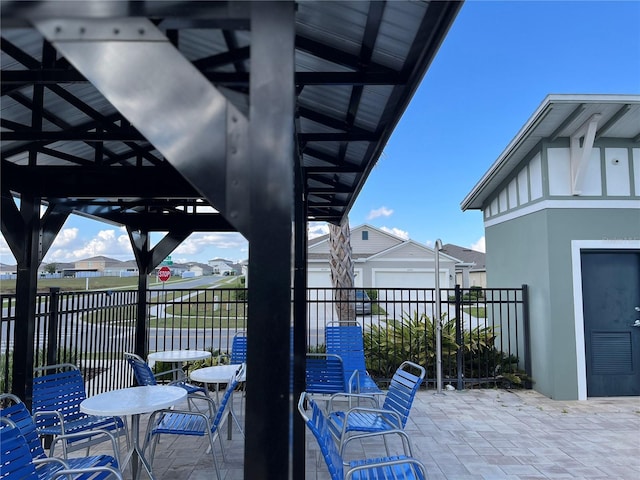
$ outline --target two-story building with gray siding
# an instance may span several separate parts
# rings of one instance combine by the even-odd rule
[[[528,284],[530,297],[530,336],[532,373],[535,389],[554,399],[585,399],[589,396],[640,395],[640,233],[640,95],[549,95],[461,204],[462,210],[477,209],[483,211],[485,225],[487,286],[494,287]]]

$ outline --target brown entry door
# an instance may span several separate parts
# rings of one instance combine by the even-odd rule
[[[591,397],[640,395],[640,251],[620,250],[616,251],[588,251],[581,254],[586,357],[587,395]]]

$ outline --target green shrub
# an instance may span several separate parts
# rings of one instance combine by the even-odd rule
[[[364,334],[364,343],[367,368],[372,375],[384,378],[390,378],[403,361],[408,360],[427,367],[435,361],[435,351],[436,325],[428,315],[414,312],[413,316],[405,313],[400,320],[394,319],[387,320],[386,326],[380,326],[372,325],[369,331]],[[456,351],[458,347],[455,341],[455,329],[442,327],[442,351],[450,350]]]
[[[326,353],[326,345],[324,344],[320,344],[316,346],[309,346],[308,349],[308,353]]]
[[[384,326],[373,325],[364,335],[364,344],[367,370],[375,378],[390,378],[403,361],[408,360],[425,367],[428,378],[436,378],[436,324],[428,315],[415,312],[412,316],[405,313],[400,320],[389,318]],[[486,379],[490,383],[509,387],[530,385],[531,381],[523,371],[518,369],[518,358],[512,355],[508,356],[494,347],[495,341],[498,334],[498,328],[493,326],[477,327],[472,330],[464,330],[461,345],[456,344],[456,318],[446,319],[446,314],[442,314],[441,347],[443,370],[447,366],[446,376],[457,379],[457,352],[461,348],[463,352],[463,376],[467,379]]]
[[[378,300],[378,290],[376,289],[365,289],[366,292],[372,302],[374,302]]]

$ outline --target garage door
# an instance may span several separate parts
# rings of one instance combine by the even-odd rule
[[[332,288],[331,278],[330,274],[330,269],[308,269],[308,288]]]
[[[308,287],[309,291],[308,300],[324,300],[332,298],[331,291],[322,289],[331,289],[333,288],[331,280],[330,270],[327,268],[319,268],[315,269],[308,269]],[[355,287],[362,287],[362,269],[354,269],[355,277]]]
[[[375,271],[373,274],[375,288],[435,288],[435,280],[433,272],[425,271],[418,271],[396,270],[390,271]],[[448,288],[448,276],[446,272],[440,272],[440,288]]]
[[[315,269],[308,269],[308,288],[333,288],[331,280],[330,270],[327,268],[317,268]],[[362,287],[362,269],[354,269],[355,278],[354,283],[354,287]]]

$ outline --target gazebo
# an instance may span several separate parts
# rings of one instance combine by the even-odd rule
[[[126,227],[139,269],[138,290],[147,291],[149,273],[194,231],[238,231],[249,241],[249,309],[246,419],[245,478],[304,478],[304,425],[294,413],[294,400],[304,388],[305,312],[307,220],[339,223],[348,213],[460,9],[463,2],[425,1],[291,2],[59,1],[2,1],[2,35],[2,165],[1,227],[18,265],[14,367],[14,393],[29,402],[33,367],[35,298],[38,266],[69,215],[75,214]],[[139,295],[135,353],[145,356],[147,348],[145,295]],[[293,393],[290,386],[290,334],[294,327]],[[169,232],[151,249],[150,232]]]

